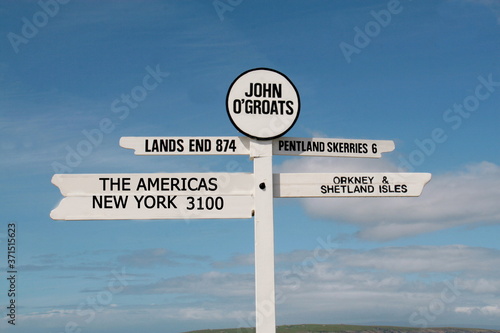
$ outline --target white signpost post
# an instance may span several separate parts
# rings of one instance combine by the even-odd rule
[[[429,173],[272,173],[272,155],[380,158],[382,153],[394,151],[394,141],[384,140],[367,140],[281,137],[296,123],[300,110],[300,99],[296,88],[286,76],[274,70],[259,68],[242,73],[230,86],[226,100],[226,108],[231,122],[246,137],[122,137],[119,144],[124,148],[133,149],[136,155],[249,155],[254,162],[254,173],[180,173],[124,174],[57,174],[53,176],[52,181],[65,197],[49,216],[56,220],[170,219],[245,219],[254,217],[255,237],[255,273],[256,327],[257,333],[275,333],[274,229],[273,214],[273,197],[401,197],[420,196],[424,186],[432,177]]]

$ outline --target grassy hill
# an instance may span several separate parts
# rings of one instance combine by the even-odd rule
[[[500,330],[473,329],[463,328],[414,328],[404,327],[382,326],[371,326],[349,325],[328,325],[308,324],[306,325],[286,325],[277,327],[277,333],[333,333],[337,332],[346,333],[500,333]],[[223,329],[203,330],[188,332],[186,333],[255,333],[255,328],[234,328],[232,329]]]

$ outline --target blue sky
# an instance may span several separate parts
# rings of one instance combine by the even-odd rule
[[[296,86],[301,98],[301,116],[287,136],[394,140],[397,149],[379,159],[274,157],[274,172],[430,172],[434,176],[419,198],[362,198],[274,199],[277,305],[277,324],[336,323],[500,328],[500,205],[500,133],[500,4],[497,0],[281,1],[69,1],[44,0],[37,1],[4,1],[0,8],[0,80],[1,200],[0,243],[5,254],[9,222],[17,224],[17,326],[8,325],[6,314],[7,279],[0,279],[1,327],[4,332],[135,332],[139,330],[169,333],[208,328],[254,326],[253,220],[91,221],[52,221],[48,215],[63,197],[50,180],[54,173],[241,172],[252,171],[252,162],[245,156],[137,156],[117,144],[122,136],[239,136],[227,116],[224,103],[228,87],[239,74],[255,67],[269,67],[286,74]],[[156,79],[144,90],[144,78],[154,72]],[[0,266],[3,277],[8,265],[4,254]]]

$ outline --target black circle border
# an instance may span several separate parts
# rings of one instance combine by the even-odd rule
[[[236,129],[241,133],[250,138],[258,140],[270,140],[278,138],[284,135],[294,126],[298,119],[300,114],[301,103],[300,100],[300,96],[296,87],[290,79],[284,74],[276,70],[268,68],[262,67],[257,67],[259,68],[254,68],[246,71],[240,74],[231,84],[228,90],[226,97],[226,111],[231,122]],[[233,86],[239,78],[248,73],[254,71],[258,70],[265,70],[269,71],[274,72],[284,77],[292,86],[297,94],[298,106],[297,110],[297,114],[293,123],[283,132],[275,136],[271,137],[258,137],[245,132],[236,125],[231,116],[228,103],[229,95]]]

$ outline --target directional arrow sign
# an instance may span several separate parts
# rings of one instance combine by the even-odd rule
[[[312,173],[282,173],[273,175],[274,185],[274,196],[277,197],[404,197],[419,196],[421,193],[425,184],[431,179],[431,173],[320,173],[316,174]]]
[[[135,150],[135,155],[249,155],[249,139],[246,137],[122,137],[120,140],[121,147]]]
[[[246,137],[122,137],[119,142],[121,147],[135,150],[135,155],[250,155],[250,140]],[[283,137],[273,140],[273,155],[280,155],[342,157],[357,157],[380,158],[382,153],[394,151],[395,146],[392,140],[365,140],[321,138],[303,138]]]
[[[62,194],[67,197],[62,200],[58,207],[51,212],[52,219],[73,220],[119,219],[198,219],[221,218],[251,218],[254,207],[253,192],[253,174],[244,173],[156,173],[152,174],[58,174],[53,176],[52,182],[60,188]]]
[[[394,142],[390,140],[366,140],[344,139],[314,138],[300,138],[285,137],[273,140],[273,155],[289,155],[312,156],[347,157],[357,157],[380,158],[382,153],[393,151],[395,147]]]

